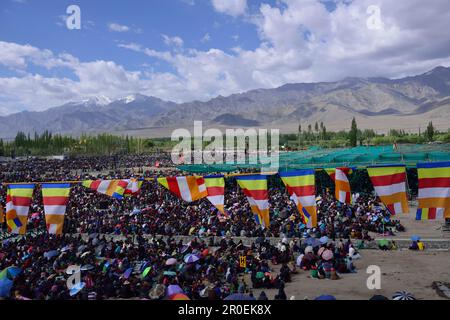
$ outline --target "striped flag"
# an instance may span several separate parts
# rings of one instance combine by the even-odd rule
[[[45,216],[47,229],[49,234],[55,234],[59,235],[62,234],[65,214],[67,205],[69,201],[70,187],[69,183],[53,183],[49,184],[42,184],[42,192]]]
[[[450,209],[442,208],[418,208],[416,214],[416,220],[429,220],[442,219],[445,217],[450,217]]]
[[[25,234],[28,220],[28,216],[30,204],[31,204],[34,187],[34,184],[19,184],[15,185],[9,185],[8,187],[6,201],[6,220],[9,232],[16,234]]]
[[[158,178],[157,181],[163,186],[178,197],[188,202],[196,201],[207,196],[207,192],[205,184],[204,178],[199,176],[183,176],[181,177],[170,177]]]
[[[124,180],[128,182],[126,189],[125,187],[124,195],[127,196],[135,195],[139,193],[143,182],[142,180],[134,179],[126,179],[128,180]]]
[[[279,174],[283,182],[284,183],[291,198],[296,204],[299,211],[303,218],[303,221],[307,224],[308,228],[317,227],[317,217],[315,197],[315,173],[313,169],[304,170],[281,172]]]
[[[81,184],[84,186],[91,189],[103,194],[110,196],[117,199],[122,199],[125,191],[128,185],[128,182],[124,180],[86,180]]]
[[[403,213],[408,213],[409,211],[406,190],[406,170],[404,165],[383,165],[379,166],[371,166],[366,169],[376,192],[381,201],[382,201],[393,215]]]
[[[418,177],[418,187],[419,185],[418,200],[419,204],[418,207],[420,211],[416,215],[416,219],[425,219],[426,216],[429,219],[434,219],[442,217],[450,217],[450,162],[441,162],[437,163],[417,163]]]
[[[331,179],[335,182],[335,195],[336,199],[342,203],[346,203],[351,204],[352,199],[351,198],[351,193],[350,184],[347,175],[353,172],[352,168],[344,167],[340,167],[342,168],[337,168],[333,169],[329,168],[325,169],[325,170],[329,175]]]
[[[266,228],[270,226],[269,207],[267,184],[267,175],[248,175],[246,176],[241,176],[237,177],[237,181],[247,198],[251,207],[254,217],[256,221],[262,228]]]
[[[226,215],[224,208],[224,201],[225,183],[223,175],[213,175],[211,176],[205,176],[204,179],[208,196],[207,198],[222,214]]]

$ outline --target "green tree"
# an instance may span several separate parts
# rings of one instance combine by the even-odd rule
[[[357,140],[358,132],[356,120],[354,117],[352,120],[351,127],[351,129],[349,133],[350,146],[352,147],[356,147],[357,145]]]
[[[435,130],[433,125],[431,121],[430,121],[427,127],[425,134],[428,141],[433,141],[434,133],[435,135]]]

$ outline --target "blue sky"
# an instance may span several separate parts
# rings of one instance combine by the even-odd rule
[[[226,52],[238,45],[245,49],[255,49],[259,44],[255,27],[250,23],[216,11],[210,1],[204,0],[191,1],[187,0],[139,0],[129,1],[87,0],[83,1],[47,0],[4,0],[0,6],[0,40],[32,45],[36,47],[49,49],[55,52],[67,52],[84,61],[100,59],[115,61],[127,68],[139,70],[149,64],[157,71],[165,71],[172,70],[168,64],[139,54],[133,54],[118,47],[116,44],[134,42],[158,50],[168,50],[162,35],[182,37],[185,47],[206,50],[212,47],[221,49]],[[70,30],[66,28],[63,18],[66,8],[72,4],[78,5],[81,10],[81,30]],[[131,29],[126,32],[111,32],[108,27],[112,22]],[[258,1],[254,1],[251,5],[258,7]]]
[[[372,76],[399,77],[424,72],[438,65],[448,66],[450,61],[450,39],[447,31],[450,27],[450,4],[445,0],[418,1],[360,0],[141,0],[116,1],[97,0],[1,0],[0,5],[0,115],[25,110],[41,110],[68,102],[101,96],[111,100],[136,93],[140,93],[178,102],[210,99],[219,95],[228,95],[258,88],[269,88],[295,82],[335,81],[350,76],[368,77]],[[79,5],[81,12],[81,30],[70,30],[65,26],[66,8],[70,5]]]

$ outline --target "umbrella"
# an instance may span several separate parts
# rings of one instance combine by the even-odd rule
[[[416,300],[416,299],[413,294],[409,293],[405,291],[397,291],[399,292],[395,292],[392,298],[394,300]]]
[[[330,250],[325,250],[322,255],[322,258],[326,261],[328,261],[332,259],[333,257],[333,252]]]
[[[13,283],[13,281],[7,278],[3,278],[5,279],[0,279],[0,297],[5,297],[5,298],[9,296]]]
[[[70,296],[73,296],[80,292],[85,286],[86,284],[85,282],[81,282],[77,284],[71,289],[70,290]]]
[[[319,241],[321,244],[326,244],[328,242],[329,238],[326,236],[324,236],[320,238]]]
[[[165,271],[164,270],[163,275],[170,276],[176,276],[176,272],[172,271]]]
[[[84,252],[81,256],[81,258],[83,258],[90,254],[92,252],[89,251]]]
[[[319,239],[315,238],[310,237],[312,238],[308,238],[305,240],[305,244],[309,246],[315,247],[320,246],[321,243]]]
[[[151,269],[151,267],[146,267],[148,268],[145,268],[142,274],[142,278],[145,278],[147,276]]]
[[[305,254],[312,252],[313,252],[313,247],[311,246],[307,246],[305,249]]]
[[[315,300],[338,300],[332,295],[321,295],[317,297],[316,296]]]
[[[168,298],[168,300],[173,300],[171,301],[178,300],[190,300],[189,297],[184,294],[180,293],[175,293],[177,294],[170,295]]]
[[[181,253],[185,253],[189,248],[189,245],[184,245],[181,249]]]
[[[248,295],[247,295],[240,293],[234,293],[236,294],[232,294],[226,297],[224,300],[234,301],[243,300],[255,300],[255,298]]]
[[[50,250],[52,251],[48,251],[44,253],[44,257],[48,259],[46,260],[49,260],[54,257],[60,254],[59,253],[57,250]]]
[[[167,287],[166,294],[168,296],[170,296],[179,293],[184,293],[183,289],[178,285],[170,285]]]
[[[18,267],[13,266],[11,267],[5,268],[0,274],[0,279],[4,278],[4,276],[2,276],[3,272],[5,272],[5,274],[10,280],[14,280],[22,271],[22,269]]]
[[[418,241],[422,238],[421,237],[417,235],[413,235],[412,237],[411,235],[411,240],[414,241]]]
[[[190,254],[185,256],[184,261],[186,263],[193,263],[199,260],[199,257],[198,256],[193,254]]]
[[[386,239],[382,239],[378,241],[378,245],[381,246],[388,246],[390,242],[390,240]]]
[[[128,279],[132,273],[133,269],[132,268],[128,268],[124,273],[123,275],[125,279]]]
[[[380,301],[385,300],[389,300],[388,298],[382,295],[376,295],[372,296],[369,300],[376,300]]]
[[[13,281],[18,274],[22,271],[20,268],[16,267],[8,267],[3,270],[0,274],[0,297],[8,297],[13,284]]]
[[[167,267],[168,266],[175,265],[177,263],[177,259],[173,258],[169,258],[166,262]]]
[[[88,265],[84,265],[79,269],[82,271],[88,271],[94,269],[94,266],[89,264]]]

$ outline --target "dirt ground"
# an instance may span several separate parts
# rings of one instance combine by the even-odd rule
[[[403,290],[413,293],[418,300],[443,299],[431,286],[434,281],[450,282],[450,251],[435,251],[413,252],[406,250],[397,251],[363,250],[361,259],[354,262],[358,272],[353,274],[343,274],[340,280],[317,279],[311,278],[309,272],[300,270],[298,274],[293,275],[292,282],[286,284],[285,291],[288,299],[293,295],[296,300],[313,299],[322,294],[333,294],[337,299],[366,300],[376,294],[382,294],[390,299],[395,291]],[[381,270],[381,290],[369,290],[366,284],[367,278],[371,275],[365,272],[369,265],[378,265]],[[274,289],[264,290],[269,298],[273,299],[278,290]],[[259,297],[260,288],[253,291],[255,297]],[[280,265],[273,268],[278,271]],[[249,277],[246,283],[251,284]]]
[[[407,250],[388,251],[374,250],[361,250],[362,259],[353,262],[359,272],[352,274],[343,274],[340,280],[316,279],[310,277],[310,272],[299,270],[298,274],[292,276],[292,282],[286,284],[285,291],[288,297],[294,296],[296,300],[311,299],[323,294],[332,294],[338,299],[367,300],[375,294],[379,294],[391,298],[394,292],[404,290],[413,294],[418,299],[447,299],[440,296],[432,287],[433,281],[450,282],[450,248],[446,250],[414,252]],[[406,228],[406,232],[397,233],[395,237],[386,237],[393,240],[408,239],[415,234],[421,236],[426,245],[426,239],[450,239],[450,233],[442,231],[443,220],[419,221],[415,220],[416,207],[411,206],[409,214],[396,216]],[[381,290],[371,290],[367,288],[367,278],[371,275],[365,272],[370,265],[378,265],[381,270]],[[265,290],[269,299],[273,299],[278,289]],[[261,290],[256,288],[253,292],[257,298]],[[381,239],[380,235],[372,234],[374,238]],[[272,266],[277,271],[281,266]],[[251,285],[249,276],[246,280]]]

